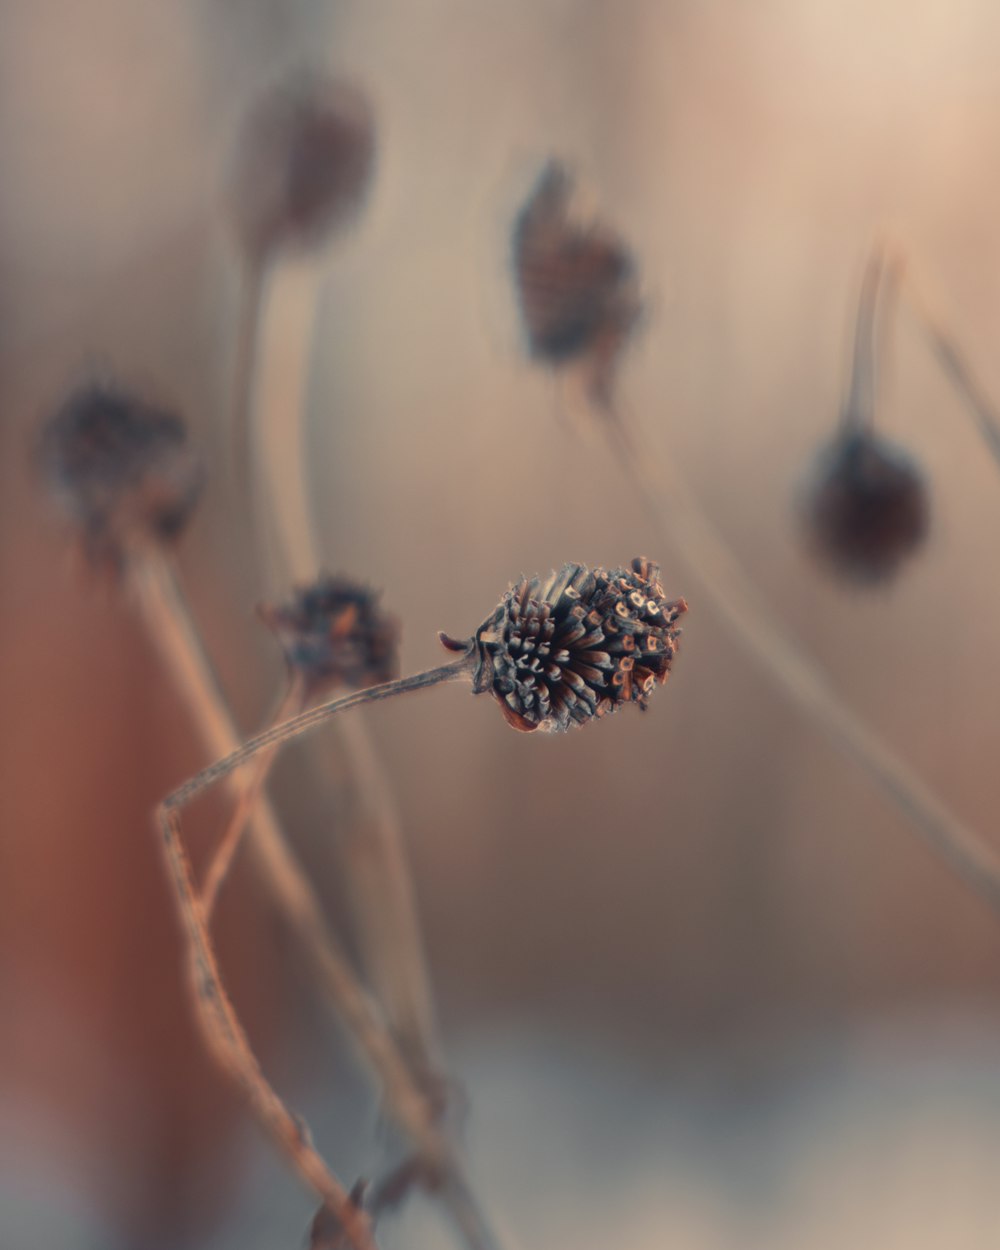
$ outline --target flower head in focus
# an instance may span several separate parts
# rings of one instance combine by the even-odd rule
[[[601,717],[630,702],[644,709],[654,688],[667,680],[681,634],[675,623],[688,606],[683,599],[668,600],[659,579],[659,567],[640,556],[626,569],[607,570],[569,563],[546,579],[526,578],[511,588],[473,639],[477,660],[472,689],[493,694],[509,724],[520,731],[557,731]],[[458,651],[470,645],[442,636],[443,643]]]

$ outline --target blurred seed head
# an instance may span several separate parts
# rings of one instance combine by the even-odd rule
[[[890,579],[923,544],[929,527],[929,492],[923,472],[905,451],[869,430],[848,424],[820,454],[806,502],[805,514],[812,550],[828,568],[846,580],[867,586]]]
[[[305,249],[320,244],[328,233],[350,222],[361,209],[370,185],[375,160],[375,131],[373,114],[367,97],[355,87],[342,81],[314,77],[273,88],[257,100],[245,118],[236,148],[229,189],[229,200],[236,231],[249,258],[260,263],[281,248]]]
[[[473,683],[474,691],[492,693],[509,724],[520,731],[558,731],[599,718],[630,702],[644,709],[654,688],[668,677],[681,632],[675,622],[688,607],[683,599],[668,600],[660,583],[658,566],[639,556],[628,569],[607,570],[568,563],[544,581],[538,578],[524,579],[507,592],[496,609],[475,634],[477,663]],[[453,649],[464,649],[465,645],[443,636],[442,641]]]
[[[190,516],[204,483],[203,462],[189,444],[185,423],[178,417],[106,383],[88,383],[72,391],[42,429],[39,450],[40,468],[56,499],[80,529],[85,550],[95,564],[107,563],[119,569],[129,552],[148,543],[166,543],[178,538]]]
[[[591,397],[598,403],[608,405],[621,351],[640,318],[642,309],[635,263],[629,250],[613,231],[601,223],[578,224],[569,217],[573,183],[567,168],[555,161],[549,162],[515,221],[512,238],[512,262],[517,296],[531,356],[553,367],[576,363],[584,368]]]
[[[383,683],[398,676],[400,627],[397,619],[383,611],[378,602],[378,594],[366,586],[343,577],[324,575],[311,584],[297,588],[286,603],[260,607],[261,616],[277,637],[289,668],[302,676],[310,693],[342,687],[356,689]]]

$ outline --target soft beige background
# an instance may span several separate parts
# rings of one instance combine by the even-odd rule
[[[684,471],[779,617],[811,646],[843,692],[965,818],[992,834],[1000,795],[997,767],[1000,479],[904,311],[883,383],[878,422],[919,456],[932,478],[935,529],[925,554],[885,593],[847,594],[809,568],[795,528],[795,493],[837,413],[860,267],[877,232],[897,240],[998,397],[1000,16],[991,3],[472,3],[310,5],[7,0],[0,8],[0,741],[0,1170],[11,1193],[8,1246],[53,1244],[38,1211],[67,1210],[61,1245],[291,1245],[309,1210],[203,1061],[179,992],[179,946],[148,823],[152,803],[201,762],[196,740],[127,603],[85,575],[29,470],[32,433],[70,383],[109,370],[186,413],[213,459],[216,482],[180,552],[189,587],[243,723],[259,722],[280,673],[252,612],[256,583],[224,489],[219,428],[227,397],[238,277],[217,194],[234,127],[251,92],[293,67],[319,61],[365,84],[379,109],[379,170],[369,210],[356,231],[321,254],[309,397],[312,490],[328,565],[370,579],[405,621],[404,668],[437,662],[436,629],[471,632],[512,578],[572,559],[614,565],[641,551],[663,559],[667,589],[685,594],[599,438],[579,436],[551,378],[524,362],[506,265],[508,224],[543,159],[553,152],[575,163],[589,200],[630,238],[641,261],[651,315],[621,374],[621,397],[656,449]],[[999,923],[924,852],[904,822],[793,713],[693,597],[677,672],[649,711],[549,741],[511,734],[488,702],[451,687],[380,708],[369,717],[397,784],[448,1038],[466,1078],[480,1170],[526,1245],[606,1243],[594,1198],[618,1153],[679,1185],[674,1203],[652,1181],[622,1206],[626,1246],[866,1245],[996,1246],[1000,1209],[988,1182],[962,1190],[941,1160],[996,1158]],[[323,1127],[321,1141],[347,1176],[373,1166],[369,1110],[342,1049],[278,944],[249,874],[239,875],[222,910],[223,950],[237,1000],[275,1077]],[[298,756],[281,770],[277,791],[305,855],[337,909],[326,783]],[[276,1212],[273,1228],[252,1220],[242,1164],[255,1149],[256,1200]],[[542,1158],[520,1179],[503,1168],[535,1142]],[[897,1100],[878,1101],[899,1068],[916,1073]],[[881,1106],[891,1124],[882,1140],[859,1128]],[[280,351],[295,323],[272,317],[267,338]],[[806,1192],[777,1184],[795,1159]],[[560,1157],[559,1184],[529,1184]]]

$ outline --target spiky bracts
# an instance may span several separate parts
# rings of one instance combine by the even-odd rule
[[[296,588],[289,600],[282,604],[261,606],[260,614],[279,640],[289,667],[302,676],[310,693],[338,688],[357,689],[390,681],[398,675],[399,622],[380,607],[378,593],[364,585],[341,576],[322,575],[314,583]]]
[[[643,558],[635,558],[628,569],[604,570],[573,563],[565,565],[545,582],[536,577],[523,580],[506,593],[497,608],[476,633],[474,641],[478,656],[473,685],[475,692],[492,692],[509,724],[520,731],[558,731],[599,718],[632,701],[644,709],[655,686],[666,681],[681,633],[675,623],[687,606],[683,599],[668,600],[660,583],[658,566]]]
[[[181,532],[198,498],[204,479],[203,463],[190,444],[183,420],[107,383],[89,383],[73,390],[43,428],[39,448],[40,467],[57,499],[80,528],[85,549],[93,561],[120,565],[130,547],[150,540],[156,543],[172,540]]]

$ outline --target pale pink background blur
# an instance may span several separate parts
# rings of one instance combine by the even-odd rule
[[[86,576],[30,469],[33,431],[71,383],[108,370],[187,414],[220,482],[238,278],[219,193],[235,127],[254,91],[306,63],[341,70],[370,90],[379,118],[379,165],[372,199],[357,229],[279,282],[321,281],[309,400],[317,518],[329,567],[370,579],[404,620],[404,670],[438,661],[437,629],[470,633],[512,579],[574,559],[616,566],[640,551],[663,560],[667,591],[685,594],[599,439],[576,436],[551,378],[524,361],[507,268],[507,227],[543,159],[555,153],[574,163],[591,202],[629,237],[641,261],[651,314],[621,373],[621,397],[658,453],[682,467],[778,616],[810,645],[842,692],[966,819],[992,834],[997,823],[1000,478],[904,311],[883,385],[878,421],[922,460],[933,482],[934,531],[927,550],[886,593],[847,594],[809,567],[795,525],[795,502],[812,454],[836,420],[860,270],[878,232],[899,243],[1000,403],[1000,10],[986,0],[646,3],[277,3],[9,0],[0,5],[0,936],[0,1242],[5,1248],[293,1245],[312,1209],[203,1058],[180,992],[180,947],[149,824],[154,801],[203,762],[195,736],[127,602]],[[548,741],[512,734],[492,707],[456,686],[379,708],[370,717],[401,800],[449,1050],[468,1090],[473,1164],[487,1196],[522,1246],[886,1248],[973,1250],[1000,1245],[1000,1199],[992,1174],[1000,1139],[1000,922],[932,860],[895,812],[789,708],[692,595],[681,657],[650,711]],[[223,957],[236,999],[265,1061],[346,1176],[375,1159],[370,1103],[355,1067],[275,936],[250,873],[240,873],[221,911]],[[222,489],[210,493],[180,551],[186,582],[244,726],[260,723],[281,673],[256,618],[246,535],[233,531]],[[274,791],[334,913],[339,905],[324,783],[291,752]],[[385,1244],[444,1244],[418,1210],[391,1228]],[[270,342],[295,329],[273,318]]]

